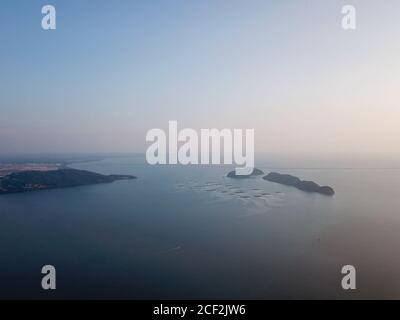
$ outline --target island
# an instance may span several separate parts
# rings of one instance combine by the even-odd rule
[[[46,170],[16,171],[0,178],[0,194],[18,193],[31,191],[52,189],[72,187],[96,184],[109,183],[119,180],[137,179],[135,176],[127,175],[104,175],[88,171],[68,168],[63,168],[44,171]]]
[[[321,186],[316,183],[312,181],[305,181],[301,180],[297,177],[287,174],[283,174],[272,172],[262,178],[264,179],[273,182],[289,186],[292,186],[298,189],[306,192],[310,192],[319,193],[324,195],[333,196],[335,193],[332,187],[326,186]]]
[[[261,170],[256,168],[254,168],[252,173],[248,175],[237,175],[235,170],[228,173],[227,177],[232,178],[240,179],[247,178],[255,176],[263,175],[265,173]]]

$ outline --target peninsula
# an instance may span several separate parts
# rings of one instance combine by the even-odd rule
[[[128,175],[104,175],[88,171],[68,168],[62,168],[60,169],[43,171],[39,170],[23,171],[14,172],[0,178],[0,194],[18,193],[31,191],[52,189],[72,187],[96,184],[109,183],[119,180],[135,179],[136,177]]]

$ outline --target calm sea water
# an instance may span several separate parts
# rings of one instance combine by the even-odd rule
[[[125,298],[129,299],[162,298],[252,299],[279,298],[400,298],[400,167],[396,159],[381,162],[373,159],[369,161],[320,159],[297,159],[259,158],[258,167],[266,172],[273,171],[288,173],[334,187],[337,194],[333,197],[307,193],[257,178],[234,180],[225,177],[230,167],[147,166],[141,156],[76,163],[71,167],[107,174],[132,174],[138,176],[138,180],[120,181],[109,184],[0,196],[0,298]],[[55,265],[57,272],[57,290],[49,292],[41,290],[41,267],[47,264]],[[355,265],[357,272],[357,290],[349,292],[341,289],[341,267],[348,264]]]

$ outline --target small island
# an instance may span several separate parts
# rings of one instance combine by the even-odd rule
[[[247,178],[255,176],[263,175],[265,173],[261,170],[256,168],[254,168],[252,173],[248,175],[237,175],[235,170],[228,173],[227,177],[232,178],[240,179]]]
[[[273,182],[289,186],[292,186],[298,189],[306,192],[310,192],[319,193],[324,195],[333,196],[335,193],[332,187],[326,186],[321,186],[316,183],[312,181],[305,181],[301,180],[297,177],[287,174],[280,174],[275,172],[271,172],[266,176],[263,177],[263,179]]]
[[[52,189],[72,187],[96,184],[109,183],[119,180],[137,179],[136,177],[129,175],[104,175],[88,171],[68,168],[61,168],[57,170],[42,171],[38,170],[14,172],[0,178],[0,194],[18,193],[32,191]]]

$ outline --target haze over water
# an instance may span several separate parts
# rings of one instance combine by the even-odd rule
[[[215,0],[167,1],[51,0],[57,14],[57,29],[42,30],[42,0],[2,0],[0,14],[0,161],[11,161],[12,155],[34,153],[38,156],[20,156],[19,162],[51,161],[46,153],[66,153],[147,152],[146,133],[153,128],[166,129],[169,121],[177,121],[179,129],[255,129],[255,152],[277,153],[256,156],[256,168],[290,174],[335,188],[335,197],[312,194],[256,178],[237,180],[227,179],[226,174],[234,167],[214,166],[148,166],[143,156],[107,157],[91,156],[91,161],[73,161],[71,167],[109,174],[133,174],[139,179],[89,186],[0,196],[0,298],[400,298],[400,257],[397,250],[400,239],[400,125],[400,59],[400,1],[352,0],[356,15],[356,29],[344,30],[342,25],[344,0],[319,1]],[[49,292],[41,290],[41,267],[48,264],[55,265],[57,272],[57,290]],[[344,291],[341,287],[343,265],[355,265],[357,272],[357,291]]]
[[[257,167],[265,171],[288,173],[334,187],[336,193],[334,197],[305,193],[299,190],[266,181],[260,177],[242,180],[228,179],[225,174],[232,168],[220,166],[148,166],[142,156],[136,156],[75,163],[71,167],[104,173],[132,174],[138,176],[137,180],[118,181],[108,184],[0,196],[0,218],[1,232],[0,251],[3,258],[0,267],[0,297],[45,298],[335,298],[400,298],[399,260],[396,247],[399,242],[400,210],[400,169],[398,158],[394,157],[390,161],[364,157],[362,162],[347,158],[318,158],[258,157]],[[57,291],[45,292],[40,288],[41,266],[51,264],[57,268]],[[357,268],[357,290],[350,292],[341,290],[341,267],[349,263]]]

